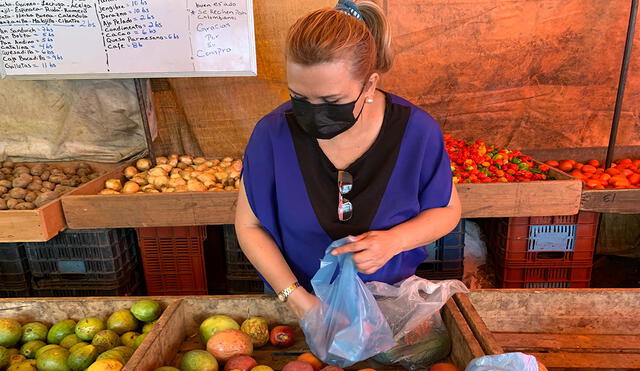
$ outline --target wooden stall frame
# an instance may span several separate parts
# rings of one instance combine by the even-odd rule
[[[640,310],[640,289],[487,289],[473,291],[467,295],[456,295],[455,300],[473,332],[487,354],[519,351],[533,355],[550,370],[623,370],[640,369],[640,319],[637,314]],[[482,317],[482,308],[477,305],[485,305],[491,313]],[[511,295],[510,300],[501,300],[500,296],[507,297]],[[491,331],[492,325],[500,332]],[[525,316],[531,311],[531,317]]]
[[[143,353],[136,353],[123,370],[152,370],[163,365],[169,365],[175,362],[177,353],[191,348],[182,349],[187,338],[194,333],[198,333],[198,324],[208,316],[216,314],[226,314],[237,320],[245,319],[251,316],[261,315],[272,325],[276,323],[288,325],[297,328],[297,333],[302,334],[292,313],[284,304],[278,302],[273,295],[239,295],[237,296],[197,296],[183,297],[176,306],[167,309],[163,315],[160,324],[161,332],[156,332]],[[450,300],[442,310],[443,319],[450,332],[453,344],[451,360],[463,369],[466,364],[473,359],[485,355],[454,301]],[[287,362],[295,359],[295,355],[287,357],[274,355],[275,348],[268,346],[254,351],[253,357],[259,362],[278,368],[283,366]],[[308,351],[303,341],[299,341],[285,352],[299,352]],[[379,370],[397,370],[397,365],[392,368],[379,368]]]
[[[66,224],[61,201],[61,196],[37,209],[31,210],[4,210],[0,211],[0,242],[41,242],[49,240],[55,236],[66,228]],[[114,168],[115,164],[109,164],[81,161],[53,161],[46,164],[58,164],[62,165],[77,164],[81,162],[87,163],[100,172],[109,172]],[[75,191],[81,191],[87,187],[90,187],[91,182],[79,186]],[[37,164],[45,162],[32,162],[24,164]]]

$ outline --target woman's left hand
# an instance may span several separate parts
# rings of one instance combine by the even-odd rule
[[[332,255],[339,255],[353,251],[353,259],[359,271],[364,274],[373,274],[386,264],[389,260],[402,251],[398,246],[399,242],[392,231],[371,231],[356,237],[354,242],[348,244],[332,250]]]

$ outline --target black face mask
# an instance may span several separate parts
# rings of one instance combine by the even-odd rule
[[[320,104],[314,104],[302,99],[291,97],[293,108],[293,112],[300,127],[309,135],[317,139],[331,139],[348,130],[356,123],[361,114],[364,107],[364,103],[357,117],[353,116],[355,105],[364,90],[364,85],[357,99],[349,103],[341,104],[326,103]]]

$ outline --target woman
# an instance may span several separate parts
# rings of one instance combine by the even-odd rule
[[[362,0],[355,2],[341,0],[335,9],[321,9],[302,17],[289,30],[286,48],[287,78],[291,99],[260,120],[254,130],[245,153],[243,180],[237,205],[236,230],[242,250],[268,283],[300,318],[318,301],[311,291],[310,280],[318,269],[326,248],[332,241],[350,235],[356,236],[356,241],[335,250],[334,254],[351,253],[364,281],[381,281],[393,284],[415,274],[416,267],[427,258],[424,246],[450,232],[459,223],[460,203],[451,179],[450,162],[439,126],[427,113],[397,96],[376,89],[381,75],[391,68],[390,36],[387,21],[381,9],[374,2]]]

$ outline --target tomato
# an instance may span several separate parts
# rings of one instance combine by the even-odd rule
[[[581,166],[583,167],[581,169],[583,173],[594,173],[596,172],[596,168],[594,166],[590,165],[586,164],[588,165]]]
[[[592,159],[593,160],[589,160],[587,163],[592,166],[597,168],[598,167],[600,166],[600,162],[598,160]]]
[[[559,169],[565,172],[570,172],[572,169],[573,171],[573,164],[569,161],[571,160],[564,160],[559,163]]]
[[[602,186],[601,185],[600,181],[596,180],[587,180],[586,182],[586,186],[589,188],[594,188],[600,186]]]
[[[583,169],[581,168],[585,165],[581,163],[575,163],[574,165],[574,169],[579,169],[577,170]]]
[[[640,159],[636,160],[633,161],[633,166],[639,169],[640,169]]]
[[[586,177],[580,170],[576,169],[571,172],[570,175],[574,177],[582,180],[586,179]]]
[[[618,166],[619,165],[626,164],[630,165],[634,162],[630,159],[628,158],[624,158],[617,161]]]
[[[625,176],[625,177],[629,177],[629,176],[634,174],[634,172],[632,170],[628,169],[623,169],[622,171],[621,169],[621,174]]]
[[[635,173],[628,177],[629,182],[633,185],[636,185],[640,183],[640,173]]]
[[[613,176],[620,174],[620,170],[614,168],[610,168],[605,171],[605,172],[610,175]]]
[[[605,186],[601,185],[599,185],[595,187],[595,189],[600,190],[604,190],[605,188]]]
[[[549,160],[551,161],[546,161],[545,164],[552,167],[557,168],[559,166],[559,162],[557,161]]]

